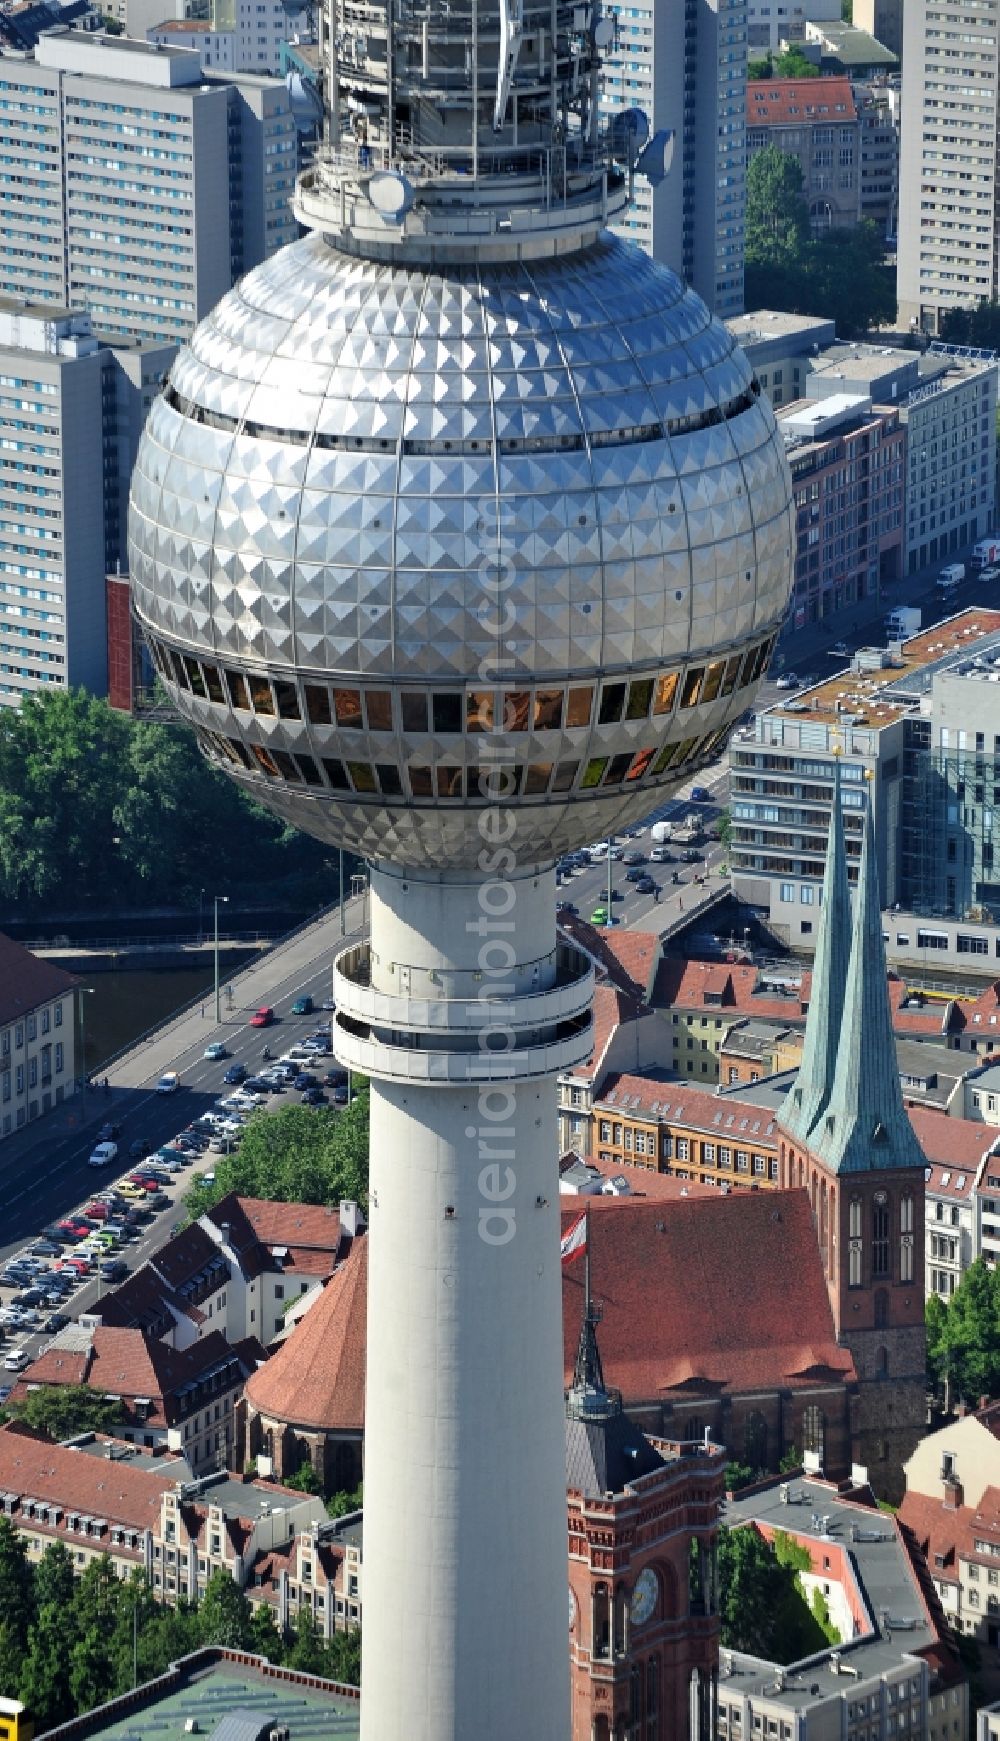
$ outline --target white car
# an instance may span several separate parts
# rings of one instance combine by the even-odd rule
[[[31,1362],[31,1357],[27,1351],[23,1349],[12,1349],[4,1356],[3,1365],[6,1370],[17,1372],[24,1370]]]
[[[783,691],[792,690],[799,687],[800,681],[798,677],[793,673],[789,673],[779,677],[776,682],[776,688]]]
[[[981,569],[978,577],[980,581],[992,582],[1000,579],[1000,567],[996,566],[986,566]]]
[[[95,1168],[100,1168],[112,1164],[118,1157],[118,1144],[112,1141],[107,1141],[98,1144],[88,1159],[88,1165]]]
[[[167,1072],[158,1081],[156,1088],[157,1094],[167,1094],[175,1092],[180,1087],[180,1079],[177,1072]]]

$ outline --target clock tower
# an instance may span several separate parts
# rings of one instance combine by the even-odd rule
[[[720,1624],[717,1599],[716,1543],[726,1461],[722,1447],[702,1442],[673,1442],[647,1437],[624,1414],[620,1393],[605,1386],[596,1333],[600,1313],[590,1300],[589,1259],[584,1317],[573,1383],[566,1397],[569,1546],[569,1626],[573,1741],[715,1741]]]
[[[903,1464],[924,1430],[925,1402],[924,1260],[924,1156],[903,1103],[890,1010],[871,809],[866,806],[853,911],[848,893],[838,768],[808,1019],[800,1072],[779,1114],[780,1185],[804,1188],[809,1194],[838,1342],[850,1351],[858,1378],[857,1453],[878,1495],[895,1501],[903,1495]],[[819,1409],[806,1410],[803,1450],[824,1457],[824,1424]]]

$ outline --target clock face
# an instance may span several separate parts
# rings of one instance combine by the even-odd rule
[[[883,1190],[875,1191],[874,1198],[875,1205],[884,1206],[888,1200],[887,1193]]]
[[[577,1606],[575,1597],[571,1586],[568,1589],[568,1621],[569,1627],[571,1630],[576,1620]]]
[[[640,1573],[633,1590],[631,1605],[631,1622],[636,1628],[645,1625],[653,1616],[658,1600],[658,1581],[654,1571],[648,1567]]]

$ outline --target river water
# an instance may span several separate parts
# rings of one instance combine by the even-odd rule
[[[104,1060],[202,994],[211,995],[214,979],[213,961],[209,955],[203,967],[124,972],[114,971],[81,975],[81,982],[87,989],[82,999],[85,1028],[86,1067],[89,1074],[98,1071]],[[224,951],[220,951],[220,965],[223,977],[231,970]]]

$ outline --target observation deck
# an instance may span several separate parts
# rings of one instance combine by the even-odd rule
[[[396,969],[403,988],[397,996],[371,986],[371,946],[364,942],[342,952],[334,966],[334,1051],[344,1065],[380,1080],[450,1084],[459,1087],[475,1083],[550,1077],[587,1059],[593,1049],[594,966],[583,952],[565,944],[556,947],[554,979],[542,989],[509,996],[480,974],[425,975],[426,985],[413,988],[410,968]]]

